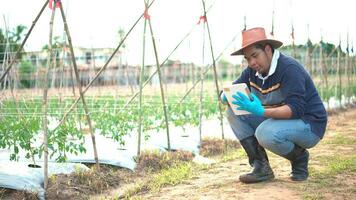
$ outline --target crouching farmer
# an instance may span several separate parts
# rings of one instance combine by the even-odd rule
[[[272,39],[267,39],[264,28],[253,28],[242,32],[242,47],[230,55],[243,55],[249,65],[233,83],[246,83],[251,91],[251,98],[241,93],[233,95],[234,100],[232,103],[238,106],[238,109],[247,111],[251,113],[247,115],[235,115],[229,106],[227,112],[227,118],[234,133],[247,154],[250,164],[253,168],[251,172],[247,174],[240,175],[240,181],[246,183],[253,183],[270,180],[274,178],[274,173],[270,166],[268,158],[265,149],[270,151],[289,160],[291,164],[291,179],[295,181],[302,181],[308,179],[308,168],[309,154],[307,149],[313,147],[322,139],[325,132],[327,121],[327,114],[321,99],[311,78],[303,66],[294,59],[279,52],[277,48],[281,46],[282,42]],[[227,99],[224,93],[221,93],[221,99],[223,103],[227,103]]]

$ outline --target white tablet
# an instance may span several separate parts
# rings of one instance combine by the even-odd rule
[[[232,101],[236,100],[232,97],[233,94],[237,94],[237,92],[240,92],[244,94],[250,98],[250,91],[246,83],[237,83],[239,84],[228,85],[223,87],[223,89],[224,93],[227,98],[229,104],[236,116],[237,115],[242,115],[251,114],[250,112],[242,110],[237,110],[237,105],[232,104]]]

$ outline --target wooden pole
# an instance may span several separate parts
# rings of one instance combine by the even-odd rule
[[[48,109],[47,104],[48,98],[47,100],[48,90],[48,74],[52,61],[51,63],[52,56],[53,58],[52,51],[52,45],[53,27],[53,23],[55,15],[55,12],[56,6],[53,6],[50,21],[49,42],[48,49],[47,66],[45,66],[44,81],[43,80],[44,85],[42,86],[44,87],[43,94],[43,103],[42,107],[43,111],[43,122],[42,127],[43,125],[44,149],[44,189],[46,190],[48,186],[48,130],[47,113]]]
[[[204,77],[205,53],[205,32],[206,24],[204,20],[203,27],[203,37],[202,42],[203,40],[202,55],[202,64],[200,72],[200,80],[201,78],[200,85],[200,100],[199,117],[199,143],[201,143],[202,139],[202,125],[203,111],[204,107],[203,103],[204,93],[203,95],[204,87]]]
[[[215,83],[216,89],[217,99],[219,103],[218,104],[219,109],[219,113],[221,129],[222,139],[225,139],[224,136],[223,117],[221,105],[220,97],[219,97],[220,92],[218,83],[218,79],[215,60],[213,48],[212,42],[209,25],[208,20],[206,14],[206,12],[205,1],[203,0],[202,1],[204,12],[204,17],[205,15],[207,29],[210,43],[210,47],[213,64],[214,76]]]
[[[94,154],[94,158],[96,163],[97,170],[100,171],[100,167],[99,162],[96,145],[96,142],[94,132],[92,127],[92,123],[91,121],[89,112],[84,96],[77,66],[75,59],[75,56],[72,43],[71,37],[67,23],[65,15],[63,9],[62,3],[63,2],[59,1],[60,9],[64,26],[66,32],[69,45],[69,47],[71,54],[72,61],[78,86],[79,90],[80,97],[82,101],[86,117],[88,123],[89,129],[91,136],[93,147]]]
[[[350,51],[349,46],[350,48],[349,41],[349,33],[347,33],[347,46],[346,63],[347,75],[348,89],[347,91],[348,103],[351,103],[352,91],[352,86],[353,88],[351,80],[352,76],[352,72],[351,61],[349,51]]]
[[[139,85],[139,119],[138,136],[138,140],[137,157],[141,156],[140,155],[141,147],[142,127],[143,116],[142,101],[142,97],[143,81],[144,75],[145,57],[145,50],[146,36],[146,32],[147,20],[146,18],[144,22],[143,39],[143,44],[142,61],[142,65],[140,70]]]
[[[171,150],[170,139],[169,129],[168,114],[168,109],[165,100],[164,90],[162,80],[161,70],[160,63],[159,64],[157,49],[155,40],[151,23],[151,21],[149,18],[148,22],[150,30],[151,36],[152,41],[154,50],[156,63],[157,67],[158,76],[160,85],[161,97],[163,109],[164,113],[165,121],[167,136],[167,146],[169,152]],[[148,8],[148,6],[146,0],[145,0],[146,12]]]
[[[324,91],[326,94],[326,99],[328,107],[329,108],[330,106],[329,101],[330,97],[329,92],[328,75],[328,71],[327,56],[326,58],[322,52],[321,59],[321,63],[322,63],[321,67],[324,68],[323,73],[324,77],[323,75],[324,82],[325,86],[324,84],[325,91]]]
[[[338,82],[339,82],[338,87],[338,97],[340,109],[342,106],[342,101],[341,103],[342,97],[342,81],[340,61],[341,59],[340,50],[338,47],[337,54],[337,66]]]
[[[323,53],[322,44],[322,39],[320,43],[319,56],[319,62],[321,77],[320,76],[321,80],[321,85],[320,89],[321,93],[321,98],[324,99],[324,88],[323,79],[324,81],[323,77],[324,75],[323,66],[322,57]]]

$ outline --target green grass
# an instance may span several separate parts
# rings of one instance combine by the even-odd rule
[[[164,169],[145,180],[141,180],[136,182],[133,186],[129,187],[124,193],[123,197],[127,199],[139,199],[139,197],[133,195],[136,195],[142,192],[155,192],[160,191],[161,188],[167,185],[176,185],[192,177],[193,176],[193,172],[196,168],[192,162],[184,162],[182,163],[178,163],[174,166],[170,168]]]
[[[317,171],[312,168],[311,173],[310,172],[312,178],[316,180],[321,179],[333,179],[336,175],[356,172],[356,154],[349,156],[340,156],[342,155],[334,156],[324,156],[317,158],[320,162],[320,166],[324,166],[323,168]]]
[[[302,200],[321,200],[325,198],[322,192],[316,192],[312,193],[304,194],[302,198],[304,199]]]
[[[316,169],[312,167],[309,167],[310,179],[304,184],[302,184],[300,189],[303,193],[303,199],[308,200],[317,200],[327,198],[323,195],[326,193],[330,193],[334,195],[344,194],[346,192],[353,192],[348,183],[343,181],[343,175],[353,175],[356,171],[356,155],[346,156],[342,156],[326,156],[318,157],[317,160],[321,163],[318,165],[323,167],[320,169]]]
[[[148,190],[145,182],[146,181],[140,180],[138,181],[134,184],[135,185],[129,188],[125,191],[124,190],[124,195],[122,196],[126,199],[137,199],[140,197],[132,197],[132,196]],[[120,199],[120,197],[116,198],[119,199]]]
[[[347,137],[343,135],[338,134],[336,135],[329,140],[325,141],[324,144],[328,144],[345,145],[355,145],[356,143],[356,138]]]
[[[179,162],[173,166],[162,170],[157,173],[153,174],[152,176],[145,180],[141,180],[135,183],[135,185],[127,189],[124,193],[123,197],[127,199],[141,199],[136,196],[142,192],[155,192],[159,191],[164,187],[168,185],[176,185],[181,183],[192,178],[195,174],[208,169],[212,166],[208,165],[198,165],[191,162]],[[245,153],[241,148],[236,150],[231,150],[220,156],[219,162],[224,162],[245,157]]]
[[[242,149],[244,148],[239,148],[239,149],[229,152],[228,153],[223,155],[222,160],[224,162],[231,161],[229,160],[241,159],[246,157],[246,154],[244,150]]]
[[[341,173],[356,172],[356,154],[350,157],[343,157],[335,156],[331,158],[328,158],[327,162],[326,160],[327,166],[327,171],[331,174],[335,175]]]
[[[149,190],[155,192],[160,190],[163,186],[168,185],[176,185],[182,182],[183,180],[188,179],[193,176],[193,164],[191,163],[184,163],[172,167],[172,168],[162,170],[160,173],[153,177],[152,181],[148,186]]]

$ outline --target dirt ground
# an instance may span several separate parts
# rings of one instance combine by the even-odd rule
[[[309,163],[310,175],[308,181],[300,182],[294,182],[289,179],[290,165],[288,161],[269,152],[270,162],[276,177],[273,181],[255,184],[244,184],[238,181],[239,174],[249,172],[250,168],[247,164],[247,159],[241,159],[218,163],[207,169],[201,171],[194,177],[179,185],[166,187],[157,192],[153,192],[139,195],[132,198],[137,199],[202,199],[206,200],[225,199],[262,199],[266,200],[285,199],[291,200],[302,199],[356,199],[356,173],[355,169],[356,147],[356,109],[354,108],[348,111],[329,116],[328,128],[324,138],[318,145],[310,150],[310,165]],[[328,159],[337,158],[341,156],[351,157],[352,170],[331,171],[325,172],[326,163],[321,161]]]

